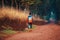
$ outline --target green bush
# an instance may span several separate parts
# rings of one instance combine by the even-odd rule
[[[2,32],[6,34],[15,34],[17,32],[12,30],[6,29],[8,30],[3,30]]]

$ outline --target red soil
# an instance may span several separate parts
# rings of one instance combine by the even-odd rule
[[[33,28],[32,32],[26,32],[20,33],[10,37],[9,37],[4,40],[60,40],[60,25],[52,24],[49,24],[45,25],[37,26],[34,30]]]

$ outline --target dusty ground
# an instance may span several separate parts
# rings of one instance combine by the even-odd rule
[[[4,40],[60,40],[60,25],[57,25],[52,23],[50,24],[38,26],[33,30],[31,31],[33,32],[26,32],[17,34],[7,38]]]

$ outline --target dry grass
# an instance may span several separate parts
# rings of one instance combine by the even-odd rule
[[[3,17],[9,17],[10,19],[14,19],[19,18],[17,19],[23,20],[24,18],[24,21],[27,17],[29,12],[27,11],[26,15],[24,12],[25,11],[19,10],[19,11],[13,8],[5,7],[6,8],[1,8],[0,11],[0,18]]]
[[[3,7],[5,8],[0,8],[0,26],[4,25],[5,26],[9,25],[10,26],[15,26],[13,28],[17,29],[20,28],[18,29],[22,28],[26,27],[26,19],[28,16],[29,11],[28,10],[25,14],[24,11],[20,10],[19,11],[16,9],[8,7]],[[25,27],[23,27],[23,26],[24,26]]]

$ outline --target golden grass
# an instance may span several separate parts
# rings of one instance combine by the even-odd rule
[[[29,11],[28,10],[25,14],[24,11],[20,10],[19,11],[16,9],[8,7],[3,7],[5,8],[0,8],[0,18],[5,17],[9,17],[11,19],[16,19],[17,18],[21,20],[21,21],[26,20],[26,19],[28,15]]]
[[[29,11],[28,11],[25,13],[24,11],[21,10],[18,10],[13,8],[10,8],[10,7],[4,7],[4,8],[0,8],[0,26],[2,26],[3,25],[4,26],[5,25],[6,26],[6,25],[9,25],[12,26],[13,28],[18,29],[19,28],[20,29],[20,26],[21,28],[24,28],[23,26],[25,26],[26,27],[26,20],[29,14]],[[3,24],[1,25],[1,24]],[[5,25],[5,24],[7,24]],[[22,26],[22,27],[21,26]],[[4,28],[5,28],[5,27]]]

